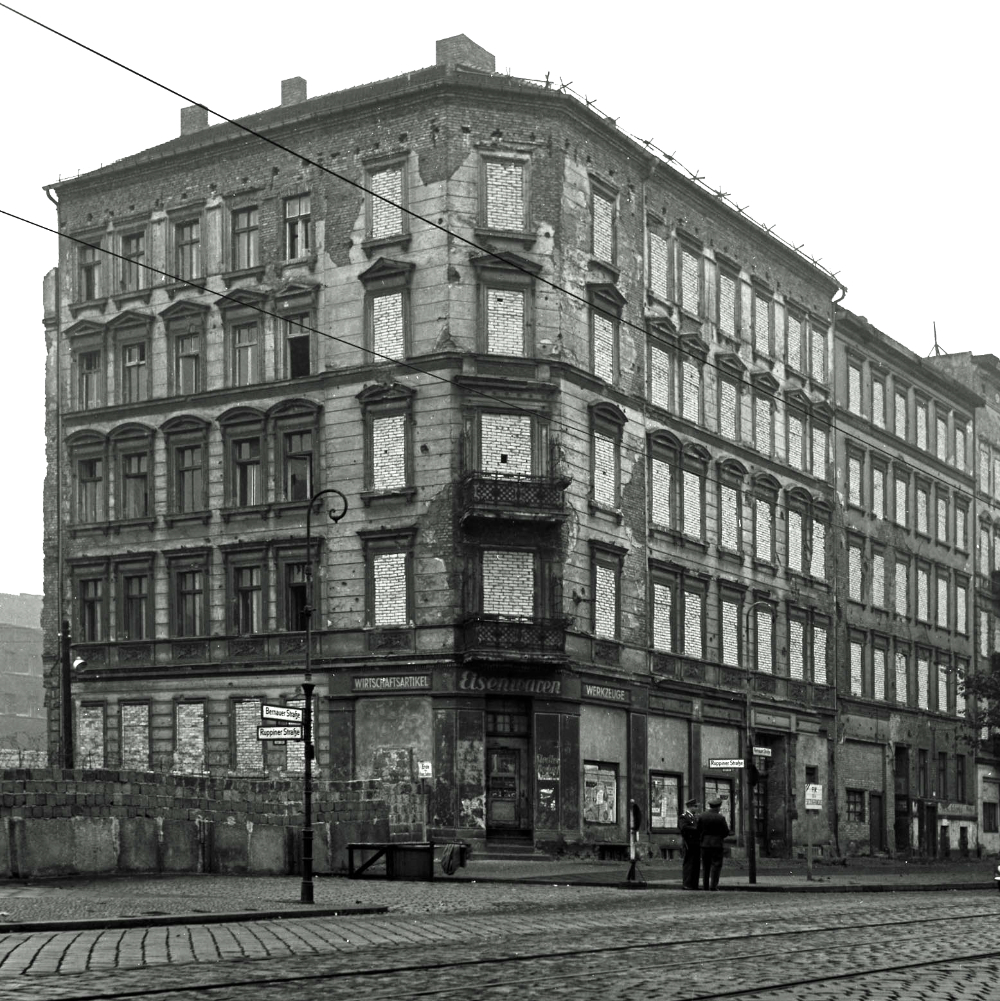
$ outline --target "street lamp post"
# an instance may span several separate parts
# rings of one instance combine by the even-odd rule
[[[324,495],[335,494],[343,503],[343,510],[330,509],[327,513],[330,520],[336,524],[347,513],[348,503],[345,495],[334,487],[315,492],[309,500],[306,517],[306,570],[307,602],[303,611],[306,619],[305,669],[303,689],[304,701],[303,726],[304,756],[304,820],[301,839],[302,875],[300,902],[306,904],[314,903],[313,864],[312,792],[312,771],[311,764],[314,754],[312,738],[312,700],[314,688],[311,670],[312,628],[312,615],[314,606],[311,537],[311,519],[313,508]]]
[[[754,736],[752,722],[753,673],[749,656],[749,645],[750,633],[749,626],[750,616],[755,608],[760,607],[773,611],[772,604],[768,601],[755,601],[749,605],[745,613],[746,621],[744,654],[746,666],[746,758],[744,770],[745,796],[747,807],[746,842],[748,862],[748,883],[757,884],[756,838],[754,808],[754,784],[752,780]]]

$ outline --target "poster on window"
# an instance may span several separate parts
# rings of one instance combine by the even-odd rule
[[[679,822],[679,778],[675,776],[651,774],[650,779],[650,820],[652,829],[676,829]]]
[[[730,780],[720,779],[704,779],[704,801],[706,808],[709,801],[715,798],[722,799],[720,813],[725,817],[731,833],[735,830],[732,815],[732,784]]]
[[[613,766],[601,765],[594,763],[584,763],[584,821],[592,823],[613,824],[617,822],[617,780],[616,771]]]

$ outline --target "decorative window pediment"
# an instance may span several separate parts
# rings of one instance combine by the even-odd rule
[[[747,369],[745,364],[736,352],[722,352],[716,355],[715,361],[720,370],[732,376],[738,380],[742,380],[746,376]]]
[[[719,466],[720,476],[732,479],[742,479],[746,477],[749,471],[744,465],[735,459],[730,458],[722,461]]]
[[[159,315],[165,322],[175,322],[190,318],[201,322],[210,311],[210,306],[188,300],[178,300],[160,311]]]
[[[412,399],[416,392],[412,388],[395,383],[382,383],[365,387],[355,396],[363,406],[368,406],[396,402],[406,402]]]
[[[780,385],[777,380],[770,371],[762,370],[758,370],[750,373],[750,381],[756,391],[771,394],[776,394]]]
[[[112,430],[108,437],[113,442],[122,442],[127,440],[148,439],[152,438],[155,433],[155,429],[146,425],[132,422],[117,427]]]
[[[191,415],[184,415],[170,418],[159,427],[164,434],[177,434],[197,432],[207,432],[210,425],[204,419]]]
[[[614,284],[607,282],[588,282],[586,286],[588,297],[597,305],[609,308],[617,314],[627,302],[626,298]]]
[[[684,353],[698,357],[701,361],[705,361],[709,352],[709,347],[699,333],[689,331],[682,333],[680,338],[681,348]]]
[[[357,277],[369,291],[375,291],[390,287],[394,287],[408,283],[415,266],[412,262],[400,261],[385,257],[379,257],[372,265]]]
[[[806,393],[799,389],[790,389],[785,392],[785,397],[786,403],[799,413],[803,415],[807,415],[812,411],[813,407],[812,401]]]
[[[478,271],[498,271],[503,272],[504,281],[520,277],[524,280],[538,275],[542,269],[541,265],[512,252],[498,252],[494,254],[478,255],[469,259],[470,265]]]
[[[103,447],[107,440],[107,436],[91,429],[86,429],[74,433],[66,438],[65,443],[66,447],[73,450],[99,447]]]
[[[268,419],[278,419],[288,417],[312,416],[318,414],[322,408],[319,404],[311,400],[299,398],[301,399],[283,400],[271,407],[267,413]]]
[[[225,299],[220,300],[219,305],[220,310],[225,311],[242,308],[261,308],[267,300],[269,293],[245,288],[237,288],[228,293]]]
[[[73,338],[89,335],[103,335],[105,328],[105,324],[100,324],[88,319],[83,319],[76,322],[67,328],[64,332],[66,336]]]
[[[591,410],[592,422],[606,422],[619,428],[623,427],[627,423],[628,419],[624,412],[618,407],[606,402],[598,402],[591,405],[590,410]]]
[[[764,473],[758,473],[753,478],[752,482],[754,491],[758,496],[765,497],[775,501],[780,490],[780,483],[771,475]]]
[[[149,314],[131,310],[127,310],[120,313],[113,319],[108,322],[107,328],[114,331],[139,327],[143,327],[148,331],[153,322],[153,317]]]
[[[647,321],[649,333],[653,336],[662,340],[673,346],[677,343],[678,328],[668,316],[658,315],[648,317]]]
[[[260,410],[256,408],[244,407],[238,407],[228,410],[218,417],[218,422],[220,426],[227,426],[235,424],[258,423],[263,423],[265,419],[265,414]]]

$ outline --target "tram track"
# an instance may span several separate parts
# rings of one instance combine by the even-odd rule
[[[512,988],[592,980],[598,970],[607,975],[602,963],[661,950],[661,956],[654,962],[630,961],[615,973],[634,976],[649,971],[695,970],[715,964],[761,959],[762,949],[710,955],[702,959],[669,960],[662,951],[701,950],[715,952],[740,943],[760,943],[806,935],[842,934],[866,930],[926,926],[927,933],[893,937],[894,945],[923,938],[934,942],[934,926],[946,922],[996,920],[995,910],[850,924],[836,924],[687,938],[570,949],[511,953],[437,962],[401,963],[358,969],[329,969],[314,973],[258,976],[129,989],[74,994],[60,991],[60,1001],[105,1001],[109,999],[191,997],[211,998],[213,994],[257,988],[297,990],[291,997],[309,997],[301,992],[322,981],[342,990],[356,984],[358,994],[371,1001],[387,999],[468,996],[473,985],[465,974],[497,968],[506,970],[502,977],[475,982],[475,997],[487,996],[481,992],[495,990],[508,993]],[[850,973],[835,973],[754,985],[753,994],[949,963],[997,958],[995,949],[862,968]],[[374,987],[378,978],[460,973],[465,977],[455,984],[412,986],[402,994],[399,987],[376,995],[363,987]],[[813,953],[840,953],[873,948],[873,942],[858,941],[835,944],[828,941],[820,945],[781,949],[782,960]],[[543,976],[538,970],[525,977],[510,976],[517,968],[572,959],[589,964],[586,969]],[[673,998],[669,1001],[706,1001],[748,994],[746,984],[737,988]],[[278,962],[286,962],[293,957],[282,957]],[[152,966],[143,972],[153,974]]]

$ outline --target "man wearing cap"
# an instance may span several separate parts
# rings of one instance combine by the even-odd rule
[[[703,890],[717,890],[723,861],[723,845],[730,832],[725,818],[719,813],[723,801],[717,797],[708,802],[709,809],[698,816],[696,827],[700,844],[703,886]]]
[[[684,845],[683,869],[682,874],[682,889],[687,890],[698,890],[700,863],[700,845],[697,827],[697,818],[694,811],[698,804],[698,800],[693,798],[685,801],[685,810],[681,816],[679,829]]]

